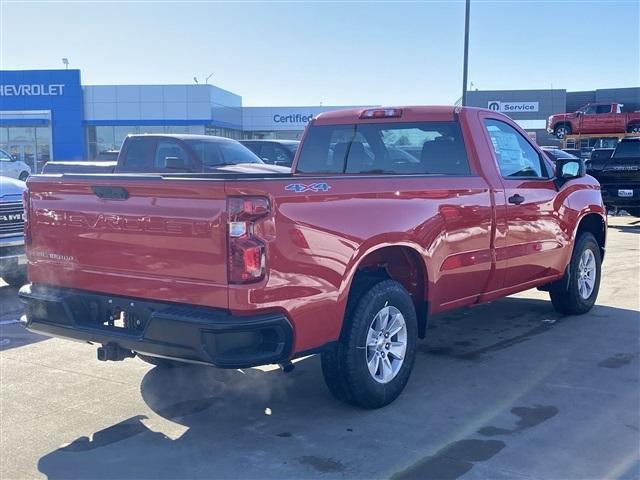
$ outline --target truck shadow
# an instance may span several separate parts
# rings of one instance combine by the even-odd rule
[[[512,403],[538,387],[560,362],[579,348],[566,339],[587,335],[591,324],[614,318],[631,326],[635,340],[640,333],[636,312],[608,307],[597,307],[585,317],[560,317],[547,301],[525,298],[507,298],[487,305],[434,317],[428,331],[428,340],[421,341],[412,379],[403,395],[391,405],[378,411],[358,410],[335,401],[324,385],[318,356],[299,361],[294,371],[286,374],[277,369],[220,370],[196,365],[173,369],[151,368],[140,385],[141,396],[148,408],[131,417],[59,448],[41,458],[37,468],[49,478],[274,478],[343,477],[456,478],[509,446],[510,436],[539,425],[564,412],[555,405],[534,406]],[[548,364],[532,366],[517,356],[505,363],[502,351],[533,341],[536,349],[548,350]],[[637,361],[637,342],[630,340],[635,349],[611,368]],[[599,366],[590,359],[582,366],[591,370]],[[387,435],[380,435],[380,425],[391,427]],[[489,392],[477,388],[482,377]],[[477,394],[478,401],[467,400]]]
[[[0,351],[4,351],[49,339],[49,337],[32,333],[26,330],[18,323],[18,319],[24,314],[24,307],[17,297],[18,289],[5,285],[0,287]]]

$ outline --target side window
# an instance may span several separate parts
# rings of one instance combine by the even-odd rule
[[[155,142],[152,138],[144,138],[138,137],[130,140],[126,153],[126,156],[122,162],[123,170],[134,171],[151,171],[151,159],[153,154],[151,150]]]
[[[190,166],[190,159],[188,153],[183,148],[183,147],[176,142],[163,140],[158,142],[154,162],[154,170],[163,170],[167,169],[167,159],[172,158],[176,158],[182,161],[188,170]]]
[[[587,106],[584,110],[584,114],[589,115],[590,115],[596,114],[596,106],[594,105],[589,105],[591,106]]]
[[[611,113],[611,105],[597,105],[596,108],[596,113],[598,114],[602,114]]]
[[[508,178],[512,177],[517,178],[527,177],[528,178],[547,178],[547,174],[540,155],[520,133],[508,124],[498,120],[490,119],[486,119],[484,123],[492,143],[500,171],[503,177]]]

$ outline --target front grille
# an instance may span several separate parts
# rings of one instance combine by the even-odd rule
[[[5,203],[0,203],[0,237],[4,237],[19,234],[23,232],[24,222],[24,210],[21,202],[7,202]]]

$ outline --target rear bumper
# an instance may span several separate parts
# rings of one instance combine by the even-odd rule
[[[185,361],[209,364],[224,368],[242,368],[286,361],[292,349],[293,331],[291,325],[285,316],[280,314],[268,314],[249,316],[236,316],[225,310],[148,301],[130,298],[118,297],[78,290],[64,289],[31,284],[23,286],[19,294],[26,306],[25,326],[32,332],[104,345],[115,344],[122,348],[149,355]]]

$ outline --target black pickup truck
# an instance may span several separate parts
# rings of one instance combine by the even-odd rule
[[[48,174],[73,173],[91,174],[118,173],[204,173],[210,172],[223,173],[290,173],[290,168],[266,164],[250,150],[236,141],[228,138],[203,135],[156,134],[127,135],[115,161],[54,161],[46,163],[41,173]]]
[[[587,172],[598,180],[601,186],[603,201],[608,208],[618,210],[624,210],[633,216],[640,217],[640,137],[622,138],[609,158],[607,151],[602,155],[592,156]]]

